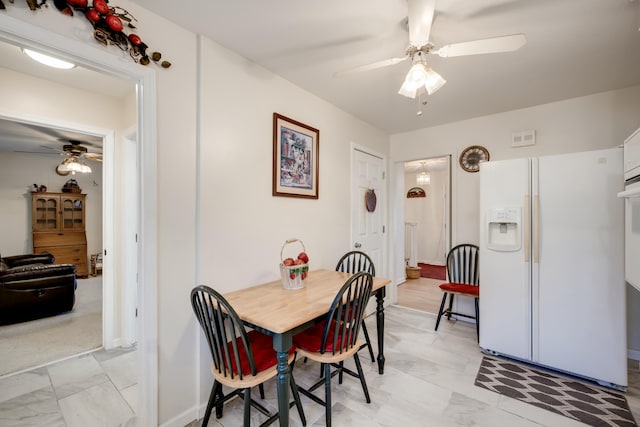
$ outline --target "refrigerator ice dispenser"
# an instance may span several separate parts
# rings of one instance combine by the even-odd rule
[[[496,251],[518,251],[521,247],[521,208],[515,207],[510,207],[506,208],[497,208],[489,209],[487,224],[488,228],[487,239],[487,248]]]

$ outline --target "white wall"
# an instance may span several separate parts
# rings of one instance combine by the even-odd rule
[[[482,145],[488,149],[492,160],[537,156],[609,148],[621,144],[640,124],[640,85],[632,88],[607,92],[468,120],[391,136],[391,162],[397,162],[451,154],[453,159],[453,245],[464,242],[478,243],[479,229],[478,197],[479,185],[479,174],[465,172],[459,167],[457,159],[464,148],[471,145]],[[511,133],[529,129],[536,129],[537,145],[530,147],[511,148]]]
[[[445,206],[445,188],[448,175],[447,170],[430,170],[430,185],[416,185],[417,172],[406,173],[404,177],[405,196],[404,201],[404,217],[406,222],[416,222],[417,252],[417,261],[437,265],[445,265],[446,255],[446,240],[444,224]],[[409,189],[417,186],[423,188],[426,193],[426,198],[406,198],[406,194]]]
[[[201,135],[199,157],[199,282],[225,292],[279,279],[280,249],[287,238],[297,237],[303,240],[313,268],[334,268],[338,258],[350,248],[350,143],[354,142],[382,153],[388,153],[388,135],[352,117],[281,78],[253,64],[207,39],[202,39]],[[272,196],[273,112],[278,113],[319,129],[319,198],[315,200]],[[204,345],[201,350],[202,358],[201,403],[205,405],[212,381],[209,371],[210,355]],[[186,296],[191,284],[185,283],[181,292]]]
[[[201,94],[202,100],[200,159],[200,279],[224,292],[279,278],[280,249],[286,238],[297,237],[302,239],[309,254],[313,268],[333,268],[340,255],[350,248],[350,153],[350,141],[387,153],[388,135],[354,118],[282,79],[208,40],[202,40],[202,75],[207,77],[203,82]],[[272,196],[273,115],[274,111],[319,129],[319,198],[315,200]]]

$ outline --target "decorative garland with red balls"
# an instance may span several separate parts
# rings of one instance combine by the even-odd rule
[[[90,7],[88,0],[53,0],[55,7],[61,12],[70,16],[74,16],[74,10],[84,14],[94,29],[94,38],[104,45],[115,45],[124,51],[128,51],[134,61],[143,65],[147,65],[152,61],[164,68],[170,68],[171,62],[161,59],[163,55],[159,52],[148,53],[148,47],[136,33],[124,34],[125,22],[128,29],[136,29],[133,23],[138,21],[128,11],[118,6],[109,6],[108,0],[93,0]],[[35,11],[43,6],[48,7],[47,0],[26,0],[30,10]],[[4,2],[0,0],[0,9],[6,9]],[[9,0],[11,4],[15,0]]]

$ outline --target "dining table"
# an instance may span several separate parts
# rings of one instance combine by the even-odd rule
[[[323,318],[328,312],[332,303],[338,292],[352,274],[325,269],[309,271],[303,287],[297,289],[288,289],[284,287],[281,280],[274,281],[227,293],[224,296],[236,312],[245,325],[271,336],[273,340],[273,347],[277,355],[277,374],[276,379],[280,427],[289,427],[289,387],[291,368],[287,362],[289,349],[293,346],[293,335],[308,328]],[[372,292],[376,299],[376,318],[378,353],[377,360],[379,374],[383,374],[385,361],[384,352],[384,306],[385,288],[392,280],[374,276]]]

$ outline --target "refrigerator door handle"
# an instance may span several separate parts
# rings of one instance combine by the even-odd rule
[[[539,263],[539,196],[535,194],[533,202],[533,210],[532,214],[533,218],[532,222],[533,230],[532,228],[533,250],[533,263]]]
[[[530,207],[529,194],[524,197],[524,262],[526,263],[530,262],[530,251],[531,223],[530,212],[529,205]]]
[[[617,193],[617,197],[620,198],[627,198],[640,197],[640,187],[636,187],[638,188],[631,189],[621,192]]]

